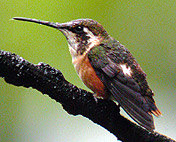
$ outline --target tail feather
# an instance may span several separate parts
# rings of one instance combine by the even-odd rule
[[[157,117],[158,117],[163,114],[161,112],[157,107],[156,110],[152,110],[151,112]]]
[[[144,109],[146,106],[146,104],[142,104],[145,106],[140,105],[136,103],[134,102],[136,101],[130,100],[130,98],[125,96],[127,95],[123,92],[123,94],[120,90],[116,90],[118,89],[114,87],[112,88],[111,89],[111,93],[114,94],[119,94],[117,95],[113,95],[113,96],[115,99],[122,107],[132,118],[135,121],[145,128],[150,131],[153,131],[155,128],[152,114],[149,112],[148,112]]]
[[[148,130],[151,131],[153,131],[155,128],[152,114],[143,110],[142,107],[139,106],[134,103],[128,99],[127,98],[123,98],[123,101],[119,101],[119,98],[116,98],[118,96],[115,96],[115,98],[126,112],[130,115],[132,119]]]

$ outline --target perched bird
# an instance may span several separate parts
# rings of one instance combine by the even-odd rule
[[[95,21],[91,19],[79,19],[64,23],[57,23],[28,18],[16,17],[12,19],[33,22],[49,26],[57,29],[62,32],[65,36],[68,42],[69,48],[72,58],[72,62],[79,76],[87,87],[91,89],[95,94],[95,96],[100,98],[107,99],[111,96],[115,99],[126,112],[138,123],[145,128],[150,131],[154,131],[154,123],[152,115],[153,114],[158,117],[161,113],[157,107],[153,98],[154,94],[152,90],[150,89],[146,80],[146,75],[143,71],[140,66],[130,52],[121,44],[116,40],[109,35],[102,25]]]

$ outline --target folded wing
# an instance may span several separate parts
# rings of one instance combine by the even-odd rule
[[[154,129],[154,124],[153,119],[152,112],[155,112],[157,109],[154,102],[150,101],[150,98],[149,100],[141,94],[141,89],[139,85],[136,81],[130,74],[125,72],[124,68],[122,68],[122,64],[118,63],[118,64],[113,62],[108,56],[102,54],[106,54],[107,53],[102,51],[102,53],[95,54],[95,51],[92,56],[90,51],[88,56],[91,64],[94,68],[98,77],[99,77],[108,90],[125,111],[137,122],[142,126],[151,131]]]

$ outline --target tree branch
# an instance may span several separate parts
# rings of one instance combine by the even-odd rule
[[[124,142],[132,142],[130,141],[139,142],[173,142],[175,141],[167,137],[156,132],[154,133],[149,132],[133,123],[120,115],[120,111],[119,107],[113,101],[100,99],[95,100],[92,93],[88,92],[77,87],[66,81],[64,77],[60,71],[48,65],[49,64],[40,63],[36,65],[30,63],[21,57],[12,53],[0,50],[0,77],[3,77],[6,82],[12,84],[16,86],[31,87],[38,90],[44,94],[46,94],[53,99],[62,104],[63,108],[70,114],[75,115],[81,115],[88,118],[94,122],[100,125],[115,135],[116,137]]]

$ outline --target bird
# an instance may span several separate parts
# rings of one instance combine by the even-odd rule
[[[146,75],[136,60],[126,47],[117,40],[110,36],[101,24],[94,20],[90,19],[78,19],[63,23],[45,21],[36,19],[20,17],[15,17],[12,19],[16,20],[32,22],[52,27],[58,30],[63,33],[66,38],[68,42],[69,50],[72,57],[72,62],[74,66],[77,73],[85,85],[94,92],[94,98],[108,99],[113,98],[125,111],[132,119],[147,130],[152,132],[155,128],[153,117],[154,114],[157,118],[161,115],[161,111],[157,107],[154,98],[154,93],[150,88],[146,79]]]

